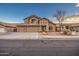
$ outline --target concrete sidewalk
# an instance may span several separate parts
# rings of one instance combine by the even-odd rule
[[[55,40],[53,39],[58,40],[58,39],[63,40],[61,39],[65,40],[70,40],[68,39],[72,40],[76,40],[77,39],[78,41],[79,37],[79,36],[51,36],[47,35],[42,37],[45,39],[51,39]]]
[[[70,39],[68,38],[75,40],[77,38],[78,41],[79,37],[79,32],[75,33],[77,34],[71,35],[66,35],[62,34],[59,32],[52,32],[48,33],[48,35],[44,35],[42,36],[43,38],[54,39],[55,37],[55,41],[57,37],[57,40],[63,38],[65,40],[67,40],[67,38]]]
[[[14,39],[19,40],[24,40],[22,39],[27,40],[31,39],[34,40],[38,39],[41,40],[79,40],[79,36],[78,35],[76,36],[71,36],[59,35],[53,35],[55,36],[51,35],[43,35],[40,33],[34,32],[28,33],[30,32],[25,33],[27,32],[10,32],[6,33],[0,34],[0,39],[11,39],[9,40],[13,39],[14,41]]]

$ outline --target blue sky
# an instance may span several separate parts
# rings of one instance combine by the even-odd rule
[[[45,4],[41,3],[32,3],[28,4],[30,3],[24,3],[26,4],[20,3],[22,4],[16,3],[18,4],[0,4],[0,21],[3,22],[23,22],[23,20],[24,18],[32,15],[36,15],[41,17],[45,17],[52,20],[53,22],[53,16],[55,12],[55,11],[59,9],[60,10],[65,10],[66,12],[66,16],[71,15],[77,13],[79,13],[79,9],[77,6],[76,8],[74,4],[67,4],[69,3],[65,4],[67,3],[60,4],[56,3],[58,4],[50,3],[52,4],[48,3],[43,3]]]

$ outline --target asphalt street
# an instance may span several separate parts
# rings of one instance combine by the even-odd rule
[[[43,40],[44,39],[38,40],[10,40],[0,39],[0,56],[79,56],[79,40],[74,40],[76,39],[72,40],[50,40],[49,39],[45,40],[47,39]]]

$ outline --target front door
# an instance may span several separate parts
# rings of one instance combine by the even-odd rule
[[[42,31],[46,31],[46,26],[42,26]]]
[[[17,32],[17,29],[15,27],[14,32]]]

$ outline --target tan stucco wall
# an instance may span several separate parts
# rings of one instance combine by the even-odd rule
[[[46,20],[40,20],[39,24],[46,25],[48,25],[48,21]]]
[[[49,23],[49,27],[52,27],[52,30],[48,30],[51,31],[55,32],[56,30],[56,25],[52,23]]]

